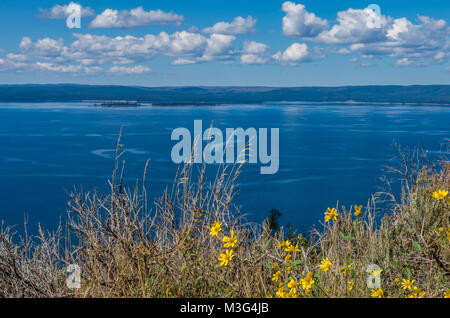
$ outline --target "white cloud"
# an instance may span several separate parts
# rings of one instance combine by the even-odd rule
[[[207,45],[207,39],[202,35],[197,33],[193,33],[185,31],[180,31],[182,32],[177,32],[172,35],[170,41],[170,46],[171,54],[186,54],[193,53],[193,54],[197,53],[202,52]]]
[[[217,34],[211,34],[209,38],[207,40],[207,46],[205,51],[204,54],[208,56],[217,56],[226,55],[230,54],[230,49],[233,42],[236,38],[235,37],[231,35]]]
[[[192,64],[196,64],[197,62],[196,60],[181,58],[179,58],[175,60],[170,64],[175,65],[183,65]]]
[[[164,25],[173,23],[179,25],[183,22],[183,16],[170,12],[165,12],[161,10],[155,10],[145,11],[141,6],[131,10],[121,10],[121,11],[110,9],[104,10],[101,14],[96,16],[94,20],[90,23],[89,27],[94,28],[135,28],[153,24]]]
[[[269,51],[270,49],[266,44],[260,43],[253,41],[245,41],[244,44],[241,57],[241,64],[264,64],[270,61]]]
[[[351,54],[351,51],[349,49],[345,48],[341,48],[337,50],[336,49],[336,53],[342,55],[346,55]]]
[[[339,44],[366,43],[384,41],[386,38],[386,34],[385,30],[389,23],[389,19],[382,15],[378,16],[373,10],[367,9],[351,9],[351,8],[345,11],[338,12],[337,23],[328,31],[321,32],[315,39],[315,41],[326,43]]]
[[[294,64],[298,63],[307,58],[309,54],[308,51],[308,47],[306,44],[302,43],[293,43],[292,45],[287,48],[284,52],[278,51],[273,57],[274,60],[279,62],[283,64]]]
[[[336,22],[329,29],[327,20],[322,19],[311,13],[307,12],[304,5],[291,2],[284,2],[282,8],[286,14],[283,18],[283,31],[285,35],[302,37],[303,40],[326,45],[337,45],[341,47],[327,47],[325,52],[346,55],[353,53],[359,54],[361,58],[387,56],[396,60],[396,64],[401,66],[412,65],[423,65],[431,63],[445,63],[450,56],[450,29],[447,25],[445,20],[438,20],[418,15],[419,24],[415,24],[404,17],[394,18],[377,13],[369,9],[349,9],[338,12]]]
[[[130,67],[120,66],[113,66],[109,68],[109,72],[111,73],[126,74],[140,74],[147,73],[151,72],[151,69],[145,66],[139,65]]]
[[[22,49],[27,49],[32,45],[32,41],[31,38],[27,37],[23,37],[20,43],[19,47]]]
[[[32,70],[47,71],[61,73],[73,73],[78,74],[82,73],[91,74],[96,73],[102,70],[100,67],[96,66],[92,67],[88,67],[80,65],[74,65],[72,64],[68,65],[64,65],[56,64],[49,62],[37,62],[31,65]]]
[[[148,34],[141,37],[136,37],[131,35],[111,37],[103,35],[83,34],[74,33],[75,40],[67,46],[62,39],[43,38],[33,42],[29,37],[24,37],[19,45],[20,53],[7,53],[3,59],[1,70],[28,71],[41,70],[65,73],[87,73],[102,72],[105,66],[109,73],[120,74],[138,74],[150,72],[150,68],[139,64],[149,61],[157,55],[162,55],[174,58],[173,64],[181,64],[207,62],[216,60],[229,61],[239,53],[232,48],[235,36],[220,34],[212,34],[208,36],[197,33],[182,31],[169,34],[163,32],[156,34]]]
[[[328,28],[328,24],[327,20],[319,18],[313,13],[309,13],[305,8],[304,4],[297,4],[289,1],[282,4],[282,9],[286,14],[282,20],[282,27],[284,35],[293,36],[305,37],[307,38],[316,36],[320,33]]]
[[[49,9],[43,9],[41,8],[39,9],[40,13],[40,17],[44,18],[53,19],[66,19],[71,13],[69,10],[69,6],[75,4],[79,5],[80,4],[74,2],[70,2],[69,4],[64,5],[60,5],[58,4]],[[81,17],[90,17],[94,15],[95,14],[93,10],[89,7],[81,7]]]
[[[443,20],[435,20],[431,18],[423,16],[418,16],[419,20],[422,24],[415,25],[406,19],[396,19],[390,28],[387,33],[388,40],[399,46],[409,47],[413,46],[420,47],[433,48],[443,47],[448,50],[450,30],[445,21]]]
[[[420,24],[414,24],[405,18],[395,19],[386,29],[386,37],[383,41],[368,43],[360,43],[354,44],[349,48],[354,52],[363,55],[388,56],[397,59],[396,64],[400,66],[417,65],[423,65],[431,63],[444,63],[448,58],[450,54],[450,29],[444,20],[435,20],[428,17],[418,16]]]
[[[411,22],[409,21],[405,18],[398,18],[400,19],[395,19],[393,23],[389,28],[386,35],[389,40],[397,41],[400,40],[400,34],[403,33],[408,32],[408,31],[412,26]]]
[[[284,35],[300,37],[302,43],[293,43],[285,49],[272,51],[269,45],[243,38],[243,46],[239,49],[232,48],[237,35],[253,33],[256,19],[250,16],[246,18],[239,16],[230,22],[218,22],[213,26],[200,31],[195,27],[172,33],[161,32],[157,34],[114,36],[91,34],[73,34],[74,40],[65,44],[61,38],[44,37],[33,41],[30,37],[23,37],[17,52],[0,52],[0,70],[23,72],[30,71],[41,71],[80,74],[92,74],[100,72],[111,74],[141,74],[151,72],[150,67],[143,65],[157,56],[169,57],[173,65],[191,64],[218,61],[229,63],[239,60],[241,64],[268,64],[293,65],[315,61],[324,58],[325,54],[334,54],[347,55],[346,60],[356,62],[370,61],[375,64],[381,57],[388,57],[398,66],[437,64],[445,64],[450,56],[450,28],[445,21],[423,16],[411,21],[404,17],[396,18],[376,14],[370,9],[349,9],[337,13],[337,18],[334,23],[321,18],[307,11],[304,5],[288,1],[283,3],[282,9],[285,13],[282,23]],[[141,7],[135,9],[119,11],[110,9],[105,10],[92,21],[91,27],[129,28],[152,24],[182,23],[183,16],[158,10],[146,11]],[[54,18],[67,16],[66,6],[58,5],[41,13],[46,16]],[[85,15],[93,11],[89,8],[85,8]]]
[[[414,62],[407,58],[402,58],[398,60],[397,60],[396,64],[400,66],[407,66],[413,64]]]
[[[234,50],[232,50],[231,46],[235,38],[234,36],[221,34],[211,34],[209,38],[207,38],[199,34],[195,34],[195,37],[190,33],[183,31],[178,34],[174,34],[177,39],[176,41],[176,50],[169,55],[184,55],[171,63],[175,65],[190,64],[218,60],[222,60],[226,61],[231,59],[235,54]],[[193,41],[189,41],[189,37],[193,37]],[[193,42],[195,42],[196,46],[192,46]],[[182,42],[180,39],[182,36]],[[183,50],[179,49],[183,47]],[[174,48],[172,44],[172,49]]]
[[[216,33],[232,35],[243,34],[248,34],[254,32],[254,27],[257,21],[257,20],[249,16],[245,19],[239,15],[231,23],[225,22],[217,22],[214,26],[206,28],[202,30],[205,33]]]
[[[6,56],[8,60],[17,61],[22,62],[27,60],[28,59],[26,55],[22,54],[20,54],[8,53]]]

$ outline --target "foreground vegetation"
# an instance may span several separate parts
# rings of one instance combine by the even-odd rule
[[[403,157],[403,169],[396,171],[402,174],[403,190],[399,202],[391,195],[391,210],[382,218],[375,218],[377,201],[374,197],[364,206],[358,203],[350,207],[324,207],[323,229],[315,229],[306,235],[276,227],[276,212],[261,225],[249,224],[233,204],[236,182],[241,166],[221,166],[214,180],[207,182],[204,167],[198,171],[194,165],[186,165],[178,173],[172,189],[168,190],[153,204],[149,207],[144,180],[129,190],[122,185],[121,150],[118,145],[116,165],[110,184],[111,193],[82,192],[72,193],[67,225],[51,234],[39,229],[39,237],[16,237],[12,228],[2,226],[0,232],[0,297],[378,297],[450,297],[450,182],[450,162],[444,159],[436,166],[419,166],[415,157]],[[71,264],[77,264],[80,269],[80,288],[68,288],[66,268]]]

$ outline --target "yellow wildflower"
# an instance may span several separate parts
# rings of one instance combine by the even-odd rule
[[[213,237],[218,235],[218,234],[222,229],[221,227],[222,223],[218,221],[217,220],[211,228],[210,235]]]
[[[276,244],[278,248],[279,247],[287,247],[291,245],[291,242],[288,240],[284,240],[282,243],[278,243]]]
[[[425,292],[422,292],[421,289],[415,286],[413,288],[414,293],[409,295],[408,294],[408,298],[423,298],[425,294]]]
[[[439,189],[438,191],[433,192],[432,196],[437,200],[439,200],[443,199],[448,195],[448,191],[446,190]]]
[[[287,254],[285,258],[285,262],[288,263],[292,262],[292,254]]]
[[[296,288],[292,289],[291,289],[287,295],[287,297],[292,298],[298,298],[297,292]]]
[[[237,241],[236,237],[233,230],[232,229],[230,237],[225,236],[223,239],[225,249],[226,248],[230,247],[232,248],[234,247]]]
[[[279,269],[277,272],[273,274],[272,281],[277,282],[278,282],[280,274],[281,274],[281,272]]]
[[[285,292],[283,287],[280,287],[276,293],[276,296],[280,298],[286,298],[288,297],[288,293]]]
[[[278,266],[278,264],[277,263],[273,263],[272,268],[272,269],[276,269]]]
[[[444,298],[450,298],[450,289],[447,289],[444,293]]]
[[[403,279],[401,285],[404,290],[409,289],[410,291],[413,287],[414,282],[415,282],[414,280],[410,281],[410,280]]]
[[[362,211],[361,211],[363,206],[361,205],[357,206],[356,204],[354,207],[355,210],[354,215],[357,216],[357,217],[362,215]]]
[[[298,288],[298,283],[291,277],[289,282],[288,285],[289,290],[290,288],[290,293],[292,294],[296,294],[297,286]]]
[[[325,217],[324,218],[327,223],[330,219],[332,219],[336,221],[338,216],[337,210],[334,208],[330,209],[329,207],[325,213]]]
[[[345,272],[347,275],[351,270],[351,269],[354,264],[353,261],[352,263],[346,266],[342,267],[341,267],[340,271],[343,272]]]
[[[291,265],[290,267],[289,265],[286,269],[287,272],[290,272],[292,269]]]
[[[285,251],[288,252],[292,253],[293,252],[300,252],[300,250],[297,244],[296,246],[295,246],[291,244],[285,248]]]
[[[349,292],[351,292],[353,290],[354,286],[354,282],[355,281],[351,280],[347,282],[347,287]]]
[[[396,283],[400,283],[400,278],[395,278],[394,282]]]
[[[327,256],[326,258],[321,261],[321,263],[320,268],[325,272],[329,270],[332,266],[332,264],[329,260]]]
[[[315,282],[313,279],[313,272],[309,272],[305,277],[300,280],[301,285],[304,290],[308,290],[307,291],[308,294],[310,289],[311,289]]]
[[[444,232],[445,231],[444,227],[439,227],[438,230],[440,232]]]
[[[371,297],[378,298],[382,298],[384,294],[382,288],[378,288],[376,289],[372,289],[371,292]]]
[[[220,266],[227,266],[229,262],[233,259],[235,255],[233,254],[233,250],[227,250],[226,249],[225,254],[220,254],[219,258],[218,259],[221,263],[220,262]]]

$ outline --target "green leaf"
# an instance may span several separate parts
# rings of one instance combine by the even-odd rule
[[[416,241],[412,240],[412,243],[414,247],[418,252],[422,252],[422,248]]]
[[[406,275],[408,280],[412,279],[411,278],[411,272],[409,268],[410,267],[405,267],[404,271],[405,269],[405,273]]]
[[[351,236],[348,236],[344,235],[342,231],[339,231],[339,235],[345,240],[353,240],[351,241],[355,240],[355,238]]]
[[[299,265],[304,263],[304,261],[300,260],[296,260],[291,263],[294,265]]]
[[[154,278],[155,277],[151,276],[149,281],[148,284],[149,286],[153,286],[154,282]]]
[[[347,265],[351,263],[351,256],[348,252],[346,255],[346,263]]]
[[[357,238],[359,235],[359,231],[358,231],[356,222],[353,222],[353,227],[355,235]]]
[[[264,245],[262,248],[262,252],[265,252],[267,249],[272,239],[269,239]]]

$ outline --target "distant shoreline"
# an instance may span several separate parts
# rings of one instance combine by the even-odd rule
[[[182,106],[186,105],[195,106],[212,106],[228,104],[298,103],[331,103],[350,104],[409,105],[450,105],[450,85],[382,86],[354,86],[332,87],[231,87],[154,87],[99,85],[95,86],[89,85],[57,84],[59,85],[0,85],[0,102],[24,102],[33,103],[56,102],[89,102],[97,106],[126,106],[132,107],[144,104],[159,106]]]
[[[285,105],[315,105],[319,106],[324,105],[346,105],[350,106],[355,105],[367,105],[390,106],[438,106],[450,106],[450,103],[431,103],[425,102],[421,103],[401,102],[372,102],[338,101],[315,102],[313,101],[275,101],[253,102],[238,102],[211,103],[201,102],[198,103],[192,102],[155,103],[148,103],[144,102],[136,104],[118,104],[104,105],[96,103],[92,104],[89,101],[79,100],[66,101],[68,100],[56,101],[52,100],[46,101],[0,101],[0,104],[59,104],[57,103],[66,104],[72,103],[75,104],[85,104],[84,106],[95,108],[138,108],[161,107],[205,107],[247,105],[272,105],[276,104]]]

